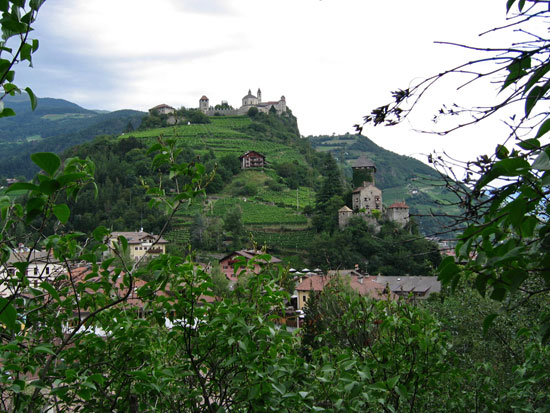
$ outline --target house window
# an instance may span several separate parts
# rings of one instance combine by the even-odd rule
[[[303,302],[306,303],[307,301],[307,297],[305,294],[303,297]]]
[[[46,267],[46,274],[49,275],[50,273],[50,268],[48,267]]]
[[[135,250],[138,250],[138,247],[135,247]]]
[[[35,267],[34,270],[34,275],[38,275],[39,271],[38,272],[38,267]]]

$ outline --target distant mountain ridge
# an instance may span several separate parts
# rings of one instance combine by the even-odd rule
[[[37,108],[33,112],[28,97],[23,95],[14,97],[8,97],[4,100],[5,104],[16,112],[16,116],[0,118],[0,176],[9,177],[20,176],[31,177],[36,171],[29,158],[30,154],[36,152],[47,151],[59,153],[72,146],[88,141],[101,134],[119,134],[128,129],[138,128],[145,113],[133,110],[122,110],[111,112],[88,110],[74,103],[62,99],[46,98],[38,98]]]

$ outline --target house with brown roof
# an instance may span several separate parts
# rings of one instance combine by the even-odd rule
[[[239,157],[241,164],[241,169],[258,168],[262,168],[266,165],[265,161],[266,157],[258,152],[254,151],[248,151]]]
[[[175,113],[176,109],[173,107],[166,104],[161,104],[149,109],[150,114],[155,112],[161,115],[166,115]]]
[[[383,276],[379,275],[375,278],[377,282],[387,287],[393,293],[401,297],[417,299],[425,299],[432,293],[439,293],[441,290],[441,283],[436,276]]]
[[[387,297],[385,286],[376,281],[376,277],[365,276],[353,270],[343,270],[330,273],[326,275],[312,275],[304,279],[296,286],[296,290],[298,298],[297,303],[298,310],[303,310],[306,305],[308,300],[312,294],[320,293],[333,282],[340,280],[362,296],[369,296],[375,299],[382,299]],[[394,299],[398,297],[390,293],[390,297]]]
[[[168,241],[158,235],[151,234],[141,230],[138,232],[112,232],[108,239],[108,245],[111,251],[114,247],[114,243],[117,242],[119,236],[124,236],[128,242],[130,257],[135,260],[140,259],[145,256],[151,258],[166,253],[166,248]]]
[[[16,287],[20,286],[17,265],[23,263],[28,263],[25,275],[29,282],[29,286],[33,288],[38,288],[43,281],[51,282],[64,272],[66,268],[59,260],[55,259],[51,251],[31,249],[21,247],[10,252],[10,256],[5,264],[0,267],[0,296],[11,296],[16,293],[23,293]]]
[[[222,271],[231,282],[236,282],[241,274],[252,273],[259,274],[263,266],[270,264],[276,264],[282,261],[278,258],[270,255],[270,259],[268,261],[262,258],[257,257],[266,253],[260,250],[239,250],[225,256],[219,260],[220,267]],[[251,260],[254,259],[254,264],[252,268],[242,267],[235,269],[235,264],[236,264],[245,260]]]

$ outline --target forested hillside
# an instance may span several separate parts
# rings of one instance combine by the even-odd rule
[[[206,188],[206,194],[191,206],[179,210],[165,235],[174,251],[186,250],[190,244],[205,257],[244,247],[265,246],[294,266],[314,265],[322,268],[360,265],[373,271],[385,270],[398,274],[410,272],[427,275],[440,260],[434,245],[420,240],[406,246],[407,234],[394,226],[384,226],[384,236],[374,237],[372,228],[357,222],[348,230],[337,235],[337,211],[350,195],[352,187],[331,155],[312,150],[309,140],[300,138],[294,116],[289,112],[285,115],[253,113],[249,116],[217,116],[203,119],[205,123],[191,124],[185,122],[172,126],[134,131],[117,137],[104,136],[67,150],[65,156],[89,157],[96,164],[96,180],[100,194],[95,198],[92,188],[85,188],[79,196],[81,202],[71,205],[73,212],[68,223],[69,228],[88,232],[100,224],[118,231],[135,231],[141,228],[156,233],[162,229],[165,218],[147,207],[151,197],[146,195],[147,188],[154,186],[160,171],[151,167],[152,156],[146,151],[149,146],[158,142],[175,146],[179,152],[178,160],[184,162],[199,162],[204,164],[207,174],[202,185]],[[241,170],[239,156],[252,149],[266,155],[267,165],[260,169]],[[415,267],[408,258],[412,246],[422,255]],[[153,114],[144,119],[144,124],[158,123]],[[168,193],[175,189],[167,180],[162,186]],[[405,260],[393,259],[398,255]]]
[[[36,110],[32,111],[26,97],[18,96],[5,98],[6,103],[16,112],[17,116],[0,118],[0,177],[9,178],[20,176],[28,178],[33,177],[37,170],[30,160],[31,153],[49,151],[59,153],[72,146],[88,141],[101,134],[119,134],[127,130],[132,130],[139,126],[144,113],[132,110],[123,110],[107,113],[101,113],[85,109],[73,103],[61,99],[43,98],[38,98]]]

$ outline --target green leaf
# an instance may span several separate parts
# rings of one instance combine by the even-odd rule
[[[540,142],[538,139],[534,138],[535,139],[529,139],[519,142],[518,145],[519,146],[523,149],[528,150],[536,150],[540,148]],[[549,121],[549,125],[550,127],[550,123]]]
[[[387,386],[389,390],[392,390],[396,385],[400,377],[399,375],[387,380]]]
[[[480,189],[492,181],[502,176],[516,176],[524,174],[530,167],[529,163],[525,159],[514,157],[510,157],[496,162],[488,172],[481,176],[476,185],[476,188]]]
[[[5,107],[0,113],[0,118],[5,117],[11,116],[15,116],[15,112],[13,109]]]
[[[70,211],[69,207],[65,204],[58,204],[53,207],[53,212],[60,222],[64,224],[68,221],[70,215]]]
[[[39,187],[33,184],[24,182],[19,182],[11,185],[7,188],[6,193],[14,191],[23,190],[29,190],[33,191],[35,190],[39,190]]]
[[[539,138],[545,134],[549,131],[550,131],[550,119],[546,119],[540,127],[535,137],[535,138]]]
[[[12,330],[16,329],[17,312],[15,308],[6,298],[0,297],[0,321]]]
[[[52,153],[44,152],[39,153],[35,153],[31,155],[31,160],[49,175],[52,176],[59,168],[61,164],[61,160],[56,154]]]
[[[64,174],[58,177],[57,179],[61,186],[64,186],[68,184],[88,177],[89,176],[85,173],[73,173],[69,174]]]
[[[495,151],[497,158],[502,159],[503,159],[507,158],[509,154],[509,150],[503,145],[497,145],[496,151]]]
[[[454,257],[448,256],[443,259],[440,264],[438,268],[438,279],[444,284],[448,284],[454,277],[454,276],[458,274],[460,270],[458,266],[456,265]]]
[[[37,106],[37,99],[31,88],[27,87],[26,86],[25,90],[29,96],[32,110],[34,111]]]
[[[50,180],[51,179],[45,178],[47,179],[40,183],[39,187],[39,191],[47,195],[51,195],[60,188],[59,182],[58,181],[54,179]]]
[[[532,169],[547,171],[550,170],[550,159],[548,155],[543,150],[536,159],[532,166]]]
[[[100,242],[103,242],[105,238],[110,232],[106,227],[102,226],[99,226],[93,230],[93,235],[94,239]]]
[[[493,313],[492,313],[485,318],[483,322],[483,334],[484,336],[487,334],[488,330],[492,324],[494,320],[497,316],[497,314]]]
[[[126,251],[128,247],[128,243],[127,239],[123,236],[122,235],[118,237],[118,240],[122,248],[122,251]]]
[[[21,47],[20,55],[21,59],[22,60],[26,60],[30,62],[32,61],[31,55],[32,51],[32,47],[30,44],[26,43],[24,43]]]
[[[34,353],[38,353],[41,352],[50,354],[55,355],[55,354],[51,348],[51,344],[42,344],[33,348],[32,352]]]
[[[45,281],[40,284],[40,288],[41,288],[50,294],[55,300],[59,302],[60,301],[60,297],[57,291],[51,284],[46,281]]]
[[[7,83],[3,85],[4,90],[6,94],[9,94],[13,96],[16,92],[20,92],[20,90],[15,84],[9,83]]]
[[[517,0],[508,0],[506,6],[506,10],[508,13],[510,9],[515,2]]]
[[[544,96],[550,87],[550,83],[546,82],[545,86],[536,86],[532,88],[527,97],[525,101],[525,117],[528,117],[535,106]]]

